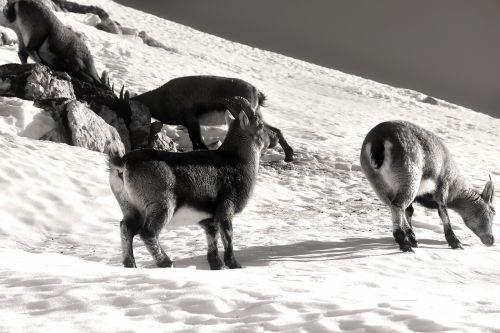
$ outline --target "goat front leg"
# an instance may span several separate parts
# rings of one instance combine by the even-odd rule
[[[452,229],[446,205],[438,204],[438,212],[443,224],[444,231],[445,235],[445,237],[449,245],[452,249],[463,249],[463,248],[460,242],[454,233]]]
[[[18,56],[20,60],[21,64],[27,64],[28,59],[29,55],[28,51],[26,49],[22,35],[17,31],[16,32],[16,33],[18,41]]]
[[[18,52],[18,56],[20,60],[21,64],[27,64],[28,62],[29,53],[27,51],[24,45],[25,44],[20,44],[19,47]]]
[[[27,44],[22,44],[26,46],[24,48],[24,52],[28,54],[36,63],[41,64],[47,66],[49,66],[47,62],[46,62],[40,57],[38,52],[44,43],[48,43],[48,41],[45,36],[41,35],[39,35],[35,33],[30,38]]]
[[[285,155],[285,161],[288,162],[292,162],[294,153],[293,149],[289,145],[283,135],[281,131],[281,130],[266,123],[264,123],[264,126],[275,133],[277,135],[280,146],[283,148]]]
[[[217,225],[213,219],[205,219],[198,223],[204,229],[206,236],[208,249],[207,250],[207,259],[211,270],[219,270],[223,268],[224,264],[220,257],[219,257],[217,244],[218,242],[219,231]]]
[[[227,267],[231,269],[243,267],[239,263],[235,258],[233,250],[233,238],[232,219],[234,215],[234,204],[230,201],[225,201],[217,208],[215,216],[215,221],[219,228],[221,236],[225,251],[224,256],[224,262]]]

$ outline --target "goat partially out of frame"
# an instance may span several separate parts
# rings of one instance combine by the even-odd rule
[[[29,56],[38,63],[48,66],[54,70],[66,72],[80,80],[96,85],[101,88],[109,88],[98,75],[91,52],[78,34],[62,23],[51,10],[40,1],[32,0],[17,0],[11,1],[4,7],[3,14],[7,18],[9,25],[16,33],[18,37],[19,49],[18,53],[21,63],[26,64]]]
[[[245,81],[239,79],[214,76],[188,76],[173,79],[156,89],[131,98],[131,100],[139,101],[148,107],[152,117],[166,124],[175,125],[182,125],[186,127],[193,145],[193,149],[208,149],[202,140],[200,129],[200,117],[210,112],[225,112],[226,106],[220,101],[239,96],[248,100],[253,109],[263,105],[266,97],[256,87]],[[289,146],[282,133],[279,129],[268,124],[264,123],[266,130],[274,132],[285,153],[285,161],[289,162],[293,160],[293,149]]]
[[[461,174],[443,142],[434,134],[409,122],[401,121],[392,121],[379,124],[370,131],[363,142],[360,157],[362,169],[379,198],[391,208],[394,238],[403,252],[413,252],[412,247],[417,247],[417,241],[412,227],[413,203],[417,202],[428,208],[437,209],[443,224],[446,240],[452,249],[463,248],[452,230],[447,208],[451,208],[459,213],[467,226],[476,234],[485,245],[490,246],[494,244],[492,227],[495,211],[493,206],[494,190],[493,182],[489,180],[481,194],[473,189]]]
[[[221,102],[238,118],[230,123],[228,132],[225,140],[219,149],[206,151],[202,150],[182,153],[176,153],[146,149],[132,151],[122,157],[110,152],[110,185],[123,213],[123,219],[120,224],[124,267],[136,267],[133,251],[133,237],[138,233],[159,267],[171,267],[172,262],[159,244],[158,237],[164,225],[186,224],[197,223],[205,230],[208,244],[207,258],[211,269],[221,269],[224,265],[230,268],[241,268],[233,253],[233,243],[232,220],[234,215],[242,211],[249,199],[256,181],[261,150],[264,142],[264,125],[258,105],[253,108],[245,98],[234,98]],[[223,262],[218,255],[217,243],[220,233],[225,250]]]

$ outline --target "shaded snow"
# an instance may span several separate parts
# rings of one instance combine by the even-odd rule
[[[424,96],[416,92],[396,88],[224,40],[103,0],[88,1],[105,8],[117,22],[143,30],[179,53],[145,46],[138,38],[111,35],[92,28],[93,18],[74,14],[57,14],[86,37],[100,70],[108,68],[115,85],[125,84],[131,92],[144,92],[180,75],[209,74],[240,77],[256,85],[269,97],[269,106],[262,110],[267,121],[280,127],[296,152],[296,162],[289,164],[275,158],[284,154],[278,150],[267,152],[262,164],[256,189],[248,208],[234,220],[236,255],[245,269],[208,272],[205,237],[198,227],[164,230],[160,241],[175,262],[175,269],[156,269],[142,242],[136,239],[135,248],[138,270],[121,268],[119,225],[121,213],[109,188],[105,155],[78,148],[15,136],[25,124],[0,134],[0,187],[3,193],[0,206],[0,331],[11,332],[101,331],[112,332],[268,332],[499,332],[500,300],[499,246],[485,247],[454,213],[451,222],[466,250],[460,251],[448,249],[437,213],[417,207],[414,218],[415,233],[420,242],[415,254],[400,253],[392,238],[389,212],[373,194],[359,167],[358,154],[365,134],[379,122],[392,119],[410,120],[440,135],[446,142],[463,172],[479,190],[490,175],[500,185],[500,160],[498,155],[500,120],[442,101],[436,106],[419,102]],[[4,98],[0,100],[0,114],[22,110],[30,110],[27,102]],[[15,46],[0,47],[0,62],[18,62]],[[497,241],[500,237],[497,225],[493,228]]]

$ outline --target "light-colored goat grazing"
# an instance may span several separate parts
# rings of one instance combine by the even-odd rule
[[[428,208],[437,209],[443,224],[446,239],[451,248],[463,248],[452,230],[447,208],[457,211],[463,219],[467,227],[471,229],[485,245],[491,246],[494,242],[492,231],[492,224],[495,213],[492,203],[494,195],[494,187],[492,181],[488,181],[482,193],[478,193],[461,174],[444,144],[436,135],[409,122],[401,121],[392,121],[379,124],[368,133],[363,143],[360,156],[361,166],[366,176],[379,198],[390,207],[392,214],[394,238],[403,252],[411,252],[413,247],[418,247],[411,223],[414,201]]]
[[[122,157],[110,154],[110,185],[124,215],[121,224],[123,263],[125,267],[136,267],[132,244],[134,235],[139,234],[159,267],[170,267],[172,262],[159,244],[158,237],[164,225],[198,223],[205,231],[208,244],[208,261],[211,269],[220,269],[225,265],[230,268],[241,268],[233,253],[232,220],[234,215],[242,211],[249,199],[257,177],[260,155],[264,140],[264,125],[258,106],[254,110],[245,98],[235,98],[224,102],[232,114],[238,115],[236,120],[231,122],[225,141],[217,150],[176,153],[146,149],[132,151]],[[224,262],[218,257],[217,242],[219,232],[225,249]]]

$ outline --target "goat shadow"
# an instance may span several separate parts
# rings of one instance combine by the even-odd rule
[[[244,267],[254,267],[267,266],[273,262],[283,262],[287,261],[294,262],[331,261],[339,260],[368,258],[368,257],[404,254],[400,250],[392,237],[374,238],[355,238],[346,238],[339,241],[331,241],[327,242],[317,241],[304,241],[290,244],[273,246],[257,246],[242,248],[235,252],[236,257]],[[205,255],[179,259],[174,261],[174,266],[178,268],[193,266],[201,270],[208,270],[209,268]],[[429,239],[419,239],[419,247],[424,248],[448,249],[446,242]]]

